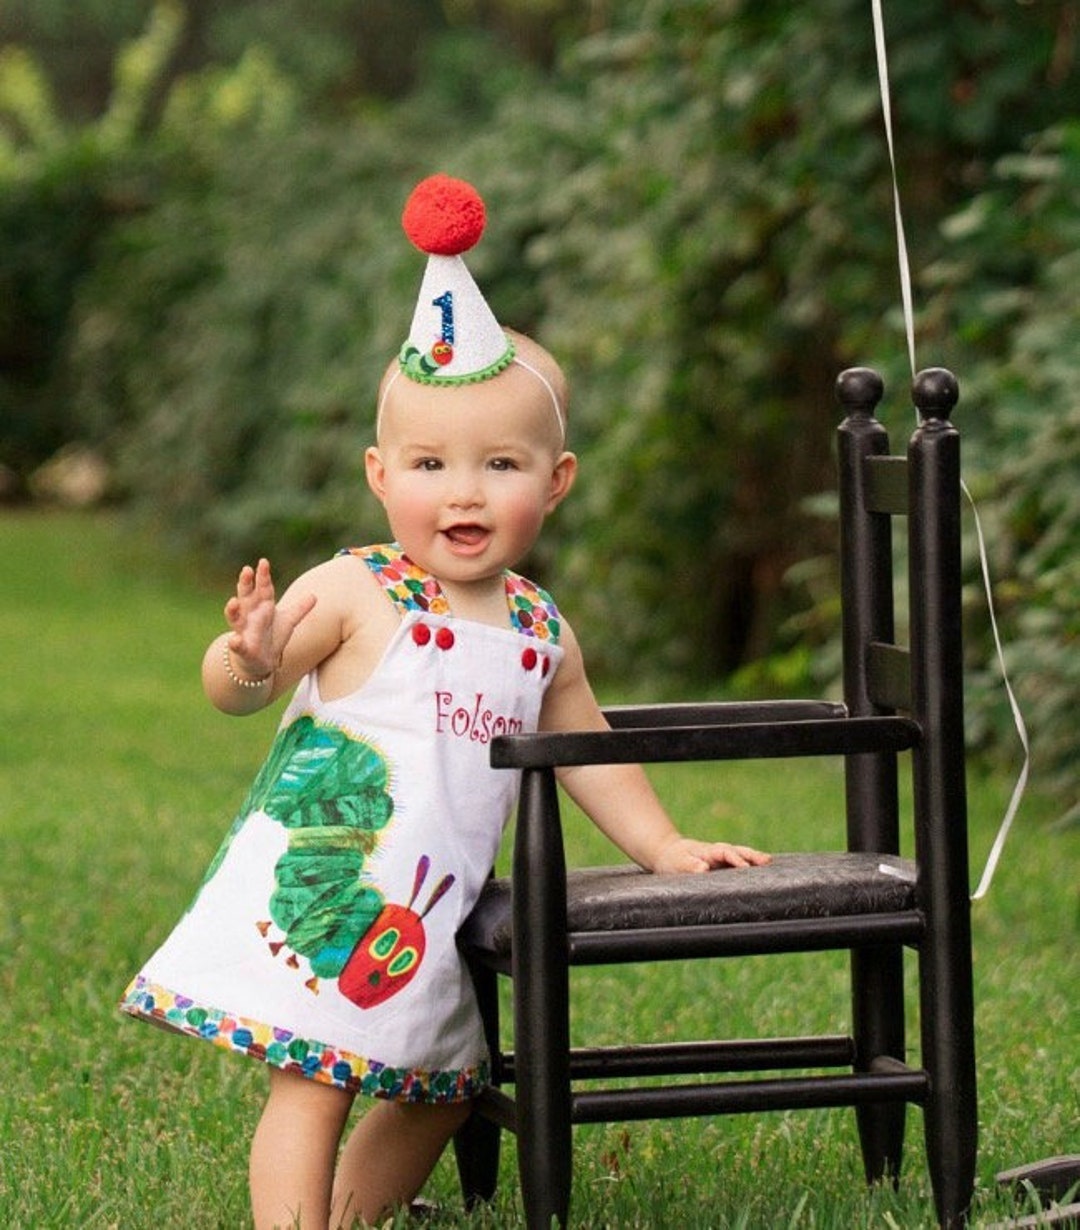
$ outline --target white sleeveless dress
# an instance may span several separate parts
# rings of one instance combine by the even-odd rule
[[[492,867],[517,792],[518,774],[489,767],[489,742],[499,734],[535,730],[544,693],[561,659],[558,612],[549,595],[515,573],[505,573],[508,623],[502,628],[453,619],[440,588],[393,544],[350,552],[370,568],[401,613],[401,623],[375,672],[356,693],[330,702],[320,698],[316,671],[303,678],[286,710],[270,754],[185,915],[127,989],[120,1008],[130,1014],[345,1089],[396,1100],[442,1102],[472,1098],[488,1080],[488,1058],[473,989],[454,939]]]

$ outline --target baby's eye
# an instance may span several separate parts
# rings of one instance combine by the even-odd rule
[[[498,471],[511,471],[517,469],[516,463],[512,458],[506,457],[496,457],[491,460],[489,464],[492,469]]]
[[[415,468],[429,472],[434,472],[442,469],[442,463],[438,458],[432,457],[423,457],[418,459],[414,464]]]

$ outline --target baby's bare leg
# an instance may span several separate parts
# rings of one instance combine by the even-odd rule
[[[356,1217],[372,1225],[393,1208],[408,1204],[416,1197],[448,1142],[470,1114],[472,1103],[439,1104],[408,1104],[376,1100],[351,1132],[339,1160],[333,1200],[334,1223],[350,1227]]]
[[[352,1095],[292,1073],[271,1068],[269,1096],[252,1142],[249,1176],[255,1230],[301,1227],[305,1230],[325,1230],[329,1221],[336,1154],[352,1101]]]

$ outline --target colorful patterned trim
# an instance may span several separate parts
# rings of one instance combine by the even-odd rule
[[[437,615],[451,615],[449,605],[436,579],[413,563],[396,542],[360,548],[343,548],[338,554],[351,554],[363,560],[375,575],[393,601],[402,609],[422,611]],[[505,574],[506,595],[512,627],[520,633],[558,645],[561,627],[558,609],[549,593],[521,575],[508,570]]]
[[[437,360],[422,353],[416,345],[410,341],[404,342],[399,355],[399,364],[402,371],[407,377],[418,383],[440,386],[455,386],[473,384],[492,378],[502,372],[514,361],[515,347],[512,341],[507,337],[507,347],[502,356],[492,363],[475,371],[459,375],[441,375]]]
[[[347,1091],[400,1102],[450,1103],[472,1099],[491,1081],[487,1062],[473,1068],[430,1071],[390,1067],[373,1059],[366,1059],[315,1040],[300,1038],[291,1032],[205,1006],[147,980],[140,975],[129,987],[120,1005],[122,1011],[132,1016],[214,1044],[228,1051],[237,1052],[274,1066]]]
[[[561,629],[559,612],[550,594],[524,577],[509,571],[506,575],[506,588],[512,623],[516,630],[558,645]]]
[[[345,548],[339,554],[352,554],[364,560],[396,605],[405,610],[418,610],[437,615],[449,615],[449,605],[435,578],[411,562],[396,543],[363,548]]]

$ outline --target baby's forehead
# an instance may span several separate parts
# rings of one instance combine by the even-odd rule
[[[519,437],[546,443],[560,425],[556,420],[547,390],[524,371],[502,373],[499,377],[487,381],[448,387],[422,384],[406,377],[396,378],[386,392],[378,424],[380,443],[389,440],[400,443],[416,435],[429,439],[439,436],[451,441],[458,429],[494,442]]]

